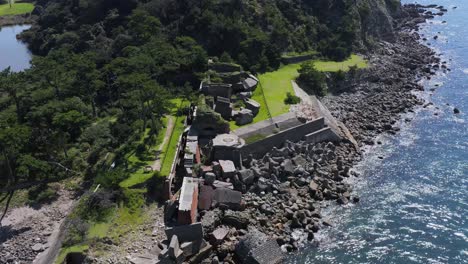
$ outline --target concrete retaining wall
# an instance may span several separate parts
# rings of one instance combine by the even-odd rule
[[[305,136],[323,128],[324,128],[325,124],[324,118],[321,118],[314,120],[298,126],[284,130],[278,133],[253,143],[246,145],[241,149],[241,153],[244,158],[250,154],[251,154],[256,158],[260,158],[268,152],[274,147],[281,148],[285,141],[289,140],[295,142],[305,139]]]
[[[334,133],[332,129],[330,127],[326,127],[319,130],[305,136],[305,141],[308,143],[316,143],[324,141],[339,141],[340,137]]]
[[[255,135],[261,135],[268,136],[272,134],[277,130],[286,130],[292,127],[300,126],[303,123],[299,121],[294,113],[288,112],[288,113],[278,116],[246,126],[233,131],[233,133],[244,139],[248,138]]]
[[[318,111],[320,115],[324,117],[326,125],[330,127],[335,134],[346,140],[350,142],[354,145],[356,150],[359,151],[359,146],[357,142],[346,126],[341,122],[335,119],[331,113],[326,106],[321,103],[317,98],[316,96],[310,96],[311,102],[313,107]]]

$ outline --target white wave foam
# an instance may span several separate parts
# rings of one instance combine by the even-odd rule
[[[454,235],[462,238],[466,241],[468,242],[468,237],[464,234],[460,232],[455,232]]]

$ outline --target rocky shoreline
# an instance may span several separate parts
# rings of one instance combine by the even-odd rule
[[[313,243],[315,233],[322,228],[332,225],[332,221],[322,218],[321,211],[326,201],[335,201],[339,204],[358,203],[360,199],[352,193],[352,187],[343,180],[348,177],[359,177],[351,168],[361,159],[361,153],[352,143],[344,142],[337,144],[326,142],[317,144],[295,143],[289,142],[282,148],[272,150],[261,159],[249,159],[245,161],[246,169],[239,172],[239,176],[243,182],[252,179],[248,187],[248,192],[243,195],[243,211],[235,211],[223,208],[203,212],[201,223],[205,231],[205,239],[215,245],[209,252],[201,250],[192,260],[198,263],[202,257],[209,263],[235,263],[251,257],[278,260],[287,252],[291,252],[299,248],[305,243]],[[408,16],[398,21],[395,43],[380,42],[368,57],[370,67],[352,76],[347,73],[346,83],[339,84],[339,93],[323,98],[322,102],[328,107],[336,118],[347,126],[361,147],[380,143],[375,141],[376,136],[382,133],[396,133],[400,130],[396,125],[402,113],[412,111],[413,107],[425,104],[413,92],[424,89],[417,81],[433,76],[438,69],[449,70],[430,48],[420,44],[420,37],[416,32],[420,23],[446,11],[443,7],[433,6],[407,5],[404,9]],[[4,249],[13,246],[19,249],[6,254],[0,254],[2,260],[8,262],[32,260],[37,253],[34,249],[34,241],[18,236],[15,242],[0,247]],[[170,241],[162,241],[153,251],[162,251],[170,247]],[[109,263],[135,262],[129,258],[124,259],[108,259]],[[424,8],[437,8],[440,12],[429,12]],[[0,26],[6,25],[0,19]],[[51,234],[43,234],[45,239]],[[97,257],[94,262],[102,262]]]
[[[302,142],[295,143],[289,142],[282,148],[272,150],[261,159],[249,159],[244,161],[246,169],[239,172],[239,178],[245,183],[245,179],[256,179],[247,185],[248,193],[243,195],[245,209],[241,211],[223,210],[217,209],[205,212],[201,220],[207,239],[214,239],[220,241],[210,253],[205,255],[213,264],[222,261],[228,263],[241,262],[247,258],[266,259],[270,262],[279,261],[284,253],[296,250],[305,243],[314,241],[314,234],[320,229],[331,225],[330,219],[322,219],[321,210],[328,200],[344,205],[351,202],[358,203],[360,198],[352,194],[352,186],[342,181],[348,177],[359,177],[351,168],[361,159],[361,151],[349,142],[309,144]],[[425,103],[413,93],[424,89],[418,82],[423,79],[429,79],[439,70],[449,71],[446,62],[442,62],[431,49],[420,43],[420,37],[417,31],[420,23],[437,15],[441,15],[447,10],[440,6],[409,5],[404,7],[405,17],[398,22],[395,42],[380,42],[369,56],[369,68],[360,72],[347,74],[346,83],[339,85],[340,93],[321,99],[335,117],[346,125],[358,142],[361,149],[367,145],[380,144],[374,140],[381,133],[396,134],[399,130],[397,123],[402,113],[411,112],[414,107]],[[283,253],[264,256],[267,244],[270,251],[280,250]],[[427,11],[426,8],[437,8],[440,12]],[[167,248],[168,241],[161,244],[161,249]],[[278,243],[271,244],[267,237],[272,238]],[[264,235],[266,241],[258,241]],[[253,240],[257,243],[247,243]]]
[[[38,18],[34,15],[26,14],[22,15],[14,15],[4,16],[0,16],[0,27],[18,25],[31,24],[35,23],[33,22]]]

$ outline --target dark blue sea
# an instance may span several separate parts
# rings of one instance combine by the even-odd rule
[[[449,64],[451,71],[446,74],[441,74],[432,80],[424,83],[427,92],[421,95],[434,104],[432,107],[417,110],[412,116],[402,116],[414,119],[411,123],[401,125],[402,129],[398,135],[382,137],[383,145],[374,147],[365,156],[364,161],[355,169],[363,175],[353,182],[355,192],[362,199],[359,204],[344,207],[332,206],[325,210],[325,217],[334,222],[334,227],[321,231],[318,236],[319,246],[310,246],[300,251],[299,256],[294,258],[293,263],[441,263],[468,263],[468,0],[440,0],[428,1],[424,0],[417,3],[444,5],[448,10],[447,14],[428,22],[421,31],[429,40],[430,44]],[[459,108],[462,114],[454,115],[453,107]],[[440,37],[436,40],[432,39],[437,32]],[[383,155],[383,160],[377,159]],[[429,92],[432,87],[435,91]]]

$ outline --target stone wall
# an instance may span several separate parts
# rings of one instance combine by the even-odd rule
[[[255,135],[261,135],[268,136],[272,134],[279,129],[281,130],[285,130],[302,124],[298,119],[294,113],[288,112],[288,113],[278,116],[246,126],[233,131],[233,133],[244,139],[248,138]]]
[[[308,143],[317,143],[325,141],[339,141],[341,138],[335,133],[333,131],[330,127],[326,127],[319,130],[309,134],[305,136],[305,141]]]
[[[260,158],[268,152],[274,147],[281,148],[284,142],[288,140],[294,142],[305,140],[306,135],[309,135],[316,131],[321,130],[325,125],[325,121],[323,117],[318,119],[314,120],[298,126],[284,130],[276,134],[274,134],[256,142],[246,145],[241,149],[241,153],[243,157],[247,157],[250,153],[256,158]],[[310,136],[312,141],[313,136]]]

